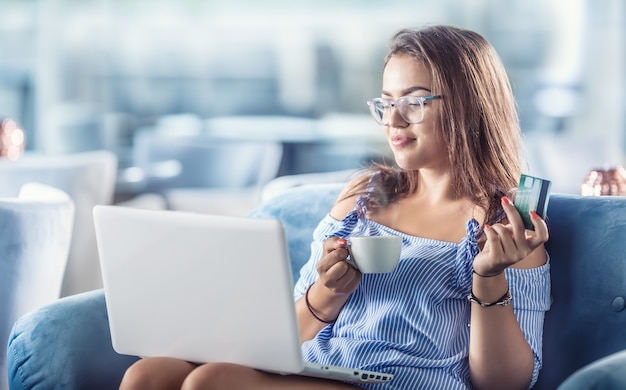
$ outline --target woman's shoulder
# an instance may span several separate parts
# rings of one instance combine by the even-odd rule
[[[355,208],[356,200],[365,193],[368,182],[369,183],[370,179],[374,173],[366,171],[363,171],[351,178],[343,188],[329,214],[336,220],[341,220]]]

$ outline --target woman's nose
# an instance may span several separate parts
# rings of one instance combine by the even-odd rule
[[[401,114],[400,113],[398,107],[395,105],[393,105],[388,108],[389,112],[388,114],[389,118],[387,125],[393,127],[406,127],[408,124]]]

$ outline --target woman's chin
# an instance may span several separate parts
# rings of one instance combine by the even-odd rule
[[[405,160],[399,159],[396,158],[395,161],[397,166],[402,169],[407,170],[412,170],[417,169],[414,165],[409,162]]]

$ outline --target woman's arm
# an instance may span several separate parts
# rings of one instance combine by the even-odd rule
[[[324,242],[324,254],[317,265],[319,277],[317,281],[310,286],[304,296],[296,301],[296,311],[300,330],[301,342],[312,339],[319,331],[329,324],[334,322],[351,294],[357,287],[361,277],[360,272],[348,264],[345,260],[348,254],[345,240],[334,237]]]
[[[346,240],[338,237],[333,237],[324,241],[321,257],[315,266],[318,276],[315,282],[308,287],[305,294],[295,302],[296,312],[300,330],[301,342],[312,339],[316,334],[330,323],[334,322],[351,294],[357,288],[362,274],[345,261],[348,255],[346,247]],[[354,186],[353,182],[347,185],[340,195],[338,201],[330,212],[331,217],[341,221],[354,207],[355,203],[354,197],[346,197],[347,191]]]
[[[496,305],[484,307],[477,303],[472,303],[470,330],[470,347],[469,356],[470,374],[473,385],[478,389],[526,389],[530,385],[534,368],[534,355],[520,327],[511,305]],[[532,218],[536,232],[526,232],[518,212],[508,199],[504,198],[502,203],[510,224],[500,224],[485,227],[486,243],[474,261],[474,274],[472,292],[477,300],[484,303],[493,303],[504,297],[509,288],[504,272],[505,268],[511,266],[518,268],[533,268],[545,264],[546,256],[543,244],[548,238],[547,225],[535,214]]]

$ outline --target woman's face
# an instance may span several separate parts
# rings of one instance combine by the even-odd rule
[[[409,170],[426,169],[447,169],[448,165],[446,144],[436,133],[437,129],[435,124],[440,102],[436,99],[425,102],[423,120],[417,124],[407,123],[398,112],[397,108],[393,107],[389,124],[383,127],[397,164],[402,168]],[[420,96],[425,97],[433,94],[431,90],[432,80],[430,69],[425,65],[408,55],[395,55],[388,61],[383,74],[383,85],[381,97],[390,100],[394,100],[407,96]]]

